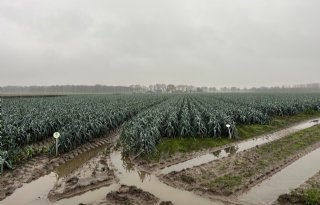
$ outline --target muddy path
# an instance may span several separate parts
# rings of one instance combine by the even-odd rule
[[[86,204],[97,204],[102,203],[106,200],[112,204],[117,204],[113,200],[117,198],[121,201],[133,204],[145,204],[140,201],[146,201],[150,204],[160,204],[164,205],[181,204],[192,205],[196,203],[200,203],[206,205],[222,205],[222,203],[204,199],[192,193],[175,189],[160,182],[155,175],[140,171],[134,167],[132,163],[122,156],[121,151],[114,150],[110,153],[98,152],[98,154],[80,166],[76,165],[70,161],[70,166],[75,167],[66,169],[68,171],[53,172],[38,179],[16,190],[13,195],[0,202],[0,204],[9,205],[13,204],[28,205],[55,205]],[[79,193],[78,190],[74,184],[78,184],[81,180],[87,182],[88,177],[90,181],[97,178],[90,176],[91,171],[90,166],[95,168],[92,170],[97,170],[96,167],[102,168],[101,165],[108,168],[114,175],[114,179],[111,184],[104,185],[100,188],[92,188],[91,185],[100,185],[100,183],[89,183],[90,191],[82,189],[83,192]],[[126,191],[123,185],[130,187],[135,187]],[[49,200],[51,194],[54,199],[53,202]],[[157,199],[154,201],[152,195]],[[101,158],[104,156],[109,156],[106,158]],[[67,163],[61,166],[67,166]],[[102,176],[108,176],[107,173]],[[112,198],[106,198],[106,195]],[[66,168],[62,167],[63,171]],[[70,183],[70,186],[65,184]]]
[[[69,153],[50,159],[45,156],[39,156],[24,165],[20,166],[21,170],[17,173],[18,169],[7,173],[0,180],[1,189],[0,193],[3,199],[0,204],[7,205],[17,204],[26,205],[54,205],[85,204],[99,204],[107,201],[106,195],[110,194],[114,198],[119,197],[133,204],[140,203],[145,195],[154,196],[157,200],[156,204],[170,205],[172,203],[178,205],[195,205],[193,204],[212,205],[239,204],[239,201],[222,196],[216,197],[211,197],[212,193],[197,189],[190,189],[182,186],[168,183],[164,183],[157,176],[162,173],[158,169],[158,165],[152,169],[154,172],[145,171],[145,166],[140,166],[136,164],[129,159],[123,157],[121,153],[121,146],[116,149],[110,149],[115,143],[119,136],[119,131],[113,133],[90,144],[84,145]],[[316,121],[308,121],[295,126],[291,127],[289,131],[286,129],[275,135],[266,135],[250,140],[239,143],[234,146],[228,145],[224,150],[218,149],[214,152],[209,154],[215,157],[212,162],[212,158],[208,159],[209,163],[215,163],[224,158],[230,158],[240,154],[246,153],[248,149],[257,149],[256,145],[268,144],[298,130],[304,129],[320,123]],[[196,166],[201,167],[205,162],[201,159],[197,158],[197,153],[193,153],[195,158],[190,155],[189,159],[196,160],[186,167],[192,167]],[[177,157],[169,163],[181,162],[181,158]],[[178,164],[180,169],[181,165],[185,166],[184,163]],[[193,174],[201,176],[198,172]],[[141,197],[136,193],[142,193]],[[198,153],[209,153],[206,151]],[[173,172],[172,175],[178,174]],[[200,166],[196,164],[200,162]]]
[[[220,147],[218,147],[202,151],[189,153],[190,154],[177,154],[176,156],[172,156],[168,159],[161,161],[158,163],[152,163],[148,164],[143,160],[138,160],[137,164],[145,170],[150,172],[152,171],[156,171],[160,174],[167,174],[171,172],[178,171],[196,166],[207,163],[211,161],[217,160],[252,148],[258,146],[278,140],[284,137],[297,132],[311,127],[320,124],[320,118],[316,118],[314,119],[308,120],[291,126],[282,130],[277,131],[272,133],[265,134],[251,139],[240,142],[230,144]]]
[[[112,145],[114,144],[115,137],[118,136],[119,130],[117,130],[108,134],[104,137],[96,139],[92,142],[85,144],[70,152],[57,157],[51,158],[44,154],[40,156],[35,157],[31,159],[27,162],[18,166],[13,170],[6,170],[0,178],[0,202],[10,195],[18,188],[20,188],[26,184],[38,179],[43,176],[51,173],[54,169],[63,164],[71,160],[77,156],[90,150],[96,148],[109,144]]]
[[[318,190],[318,195],[320,188],[320,163],[316,163],[320,158],[320,148],[316,149],[318,150],[313,151],[305,156],[301,158],[282,170],[261,183],[254,187],[248,192],[238,197],[246,203],[265,204],[294,204],[307,204],[306,199],[304,194],[306,190],[311,189]],[[290,193],[291,190],[295,190],[293,191]],[[317,202],[320,203],[320,200]]]
[[[297,188],[293,190],[292,189],[290,193],[288,193],[280,195],[276,202],[272,203],[275,205],[290,205],[307,204],[307,201],[305,196],[307,191],[314,190],[318,190],[319,193],[320,187],[320,170],[319,172],[314,175],[314,176],[310,178],[305,182]],[[318,198],[318,203],[320,203],[319,196]],[[317,191],[313,192],[316,193],[316,192]]]
[[[179,172],[173,172],[159,177],[165,183],[171,186],[194,192],[200,195],[215,199],[237,203],[242,203],[238,200],[238,196],[289,165],[307,154],[320,147],[320,125],[312,127],[305,133],[300,132],[267,144],[253,148],[247,151],[238,153],[234,155],[191,168],[186,169]],[[257,200],[262,193],[255,195]]]
[[[132,165],[132,162],[128,161],[130,159],[125,159],[121,154],[121,150],[114,150],[110,156],[111,162],[111,166],[115,171],[116,175],[119,180],[119,184],[129,185],[127,186],[133,185],[140,189],[148,192],[152,194],[158,198],[162,201],[170,201],[176,205],[192,205],[196,204],[207,205],[225,205],[225,203],[216,200],[212,200],[204,198],[193,193],[188,191],[178,189],[167,185],[159,180],[157,176],[152,173],[145,172],[140,170]]]
[[[69,198],[86,192],[90,190],[94,190],[101,187],[110,185],[115,182],[116,179],[113,172],[109,167],[107,163],[107,158],[104,154],[100,154],[96,157],[95,157],[82,165],[74,171],[68,173],[64,173],[61,177],[61,171],[57,168],[55,172],[58,177],[56,182],[54,186],[50,191],[47,198],[51,201],[55,201],[60,200],[65,198]]]

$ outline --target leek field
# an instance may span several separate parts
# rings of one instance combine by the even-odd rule
[[[24,151],[31,146],[40,142],[48,142],[47,148],[39,151],[54,154],[54,141],[52,137],[54,132],[60,132],[59,152],[67,152],[95,138],[101,137],[118,128],[122,128],[121,141],[126,152],[136,154],[151,154],[157,151],[157,146],[163,138],[212,138],[212,140],[219,138],[237,137],[237,126],[251,124],[268,124],[274,116],[289,116],[304,112],[311,112],[320,111],[320,94],[314,94],[220,94],[169,94],[101,95],[72,96],[52,97],[8,98],[2,98],[1,102],[0,131],[0,157],[5,160],[4,167],[11,167],[20,161],[29,157],[26,153],[31,155],[40,150],[32,150],[31,153]],[[225,125],[230,124],[229,130]]]

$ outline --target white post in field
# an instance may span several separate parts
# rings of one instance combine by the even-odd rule
[[[229,136],[230,140],[232,138],[230,128],[230,124],[226,124],[227,129],[228,128]]]
[[[59,132],[55,132],[53,135],[53,136],[56,140],[56,157],[58,154],[58,141],[60,137],[60,133]]]

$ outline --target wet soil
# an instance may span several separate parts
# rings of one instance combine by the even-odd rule
[[[58,180],[55,184],[53,188],[48,195],[49,200],[54,201],[59,200],[64,198],[68,198],[87,192],[87,191],[96,189],[101,187],[110,185],[115,182],[115,177],[113,171],[108,167],[107,162],[107,157],[102,154],[90,160],[74,171],[62,178]]]
[[[148,172],[158,172],[164,174],[166,174],[172,171],[180,171],[180,164],[187,163],[192,160],[196,160],[201,161],[203,157],[204,162],[203,164],[216,159],[216,157],[208,156],[208,155],[214,154],[220,151],[225,151],[227,155],[246,150],[255,146],[267,143],[281,138],[296,132],[310,127],[319,124],[319,119],[312,120],[307,120],[299,123],[295,123],[281,130],[277,131],[269,132],[260,136],[250,139],[239,141],[222,146],[216,147],[209,149],[205,149],[188,153],[177,153],[173,155],[167,156],[168,155],[162,156],[157,162],[147,160],[144,158],[139,157],[135,158],[131,158],[131,161],[135,163],[139,168],[141,170]],[[200,165],[199,161],[196,165]],[[189,163],[192,164],[193,162]]]
[[[112,132],[101,138],[98,138],[91,142],[83,145],[72,151],[68,153],[52,158],[44,154],[40,156],[35,157],[31,159],[27,162],[18,166],[13,170],[6,170],[0,178],[0,201],[11,195],[16,189],[22,187],[24,183],[28,183],[50,173],[56,168],[79,155],[92,149],[108,144],[113,145],[115,140],[115,137],[118,136],[119,130],[115,130],[117,131]]]
[[[297,133],[281,139],[277,141],[253,148],[247,151],[241,152],[234,155],[191,168],[186,169],[179,172],[173,172],[165,175],[161,175],[160,178],[163,182],[171,186],[189,191],[193,191],[202,196],[206,196],[213,199],[219,199],[225,201],[230,201],[238,203],[237,196],[274,174],[306,154],[320,147],[320,139],[319,126],[310,129],[316,132],[316,137],[306,134]]]
[[[237,197],[246,204],[250,203],[261,204],[271,204],[278,200],[279,195],[285,194],[298,187],[306,181],[317,173],[320,169],[320,163],[316,163],[320,157],[320,148],[315,150],[300,158],[291,164],[269,178],[263,181],[248,191]],[[318,190],[319,203],[320,205],[320,190]]]
[[[116,191],[111,192],[107,194],[105,199],[101,200],[101,201],[90,204],[91,205],[159,205],[157,204],[164,205],[173,205],[173,203],[168,201],[159,203],[159,198],[158,198],[152,194],[144,191],[134,186],[131,186],[121,185],[121,187]]]
[[[65,205],[77,203],[108,204],[154,204],[171,205],[173,201],[176,204],[192,205],[197,204],[205,205],[218,204],[226,204],[219,201],[229,202],[233,204],[240,204],[236,197],[240,193],[273,174],[313,149],[320,146],[319,144],[302,149],[294,154],[285,153],[286,158],[283,158],[283,150],[293,147],[291,142],[297,142],[300,147],[300,141],[291,141],[278,145],[278,149],[265,150],[260,154],[261,146],[245,152],[249,143],[252,148],[252,142],[242,142],[245,146],[226,146],[209,150],[216,160],[193,168],[160,176],[166,184],[158,180],[159,167],[165,167],[169,164],[175,164],[188,159],[192,159],[204,153],[208,153],[208,150],[191,153],[187,155],[179,155],[169,161],[163,161],[156,165],[152,165],[155,172],[144,172],[149,167],[141,164],[142,169],[129,159],[125,159],[119,151],[115,150],[105,154],[105,150],[110,150],[120,132],[116,132],[89,144],[84,145],[73,151],[55,158],[49,158],[45,156],[38,156],[19,168],[23,168],[19,173],[15,173],[18,169],[5,173],[6,177],[0,178],[0,199],[9,195],[18,187],[35,180],[27,186],[39,181],[38,178],[44,175],[52,177],[44,186],[35,185],[31,187],[41,187],[44,191],[29,189],[32,194],[24,204],[50,204]],[[289,132],[285,130],[281,135],[271,140],[276,140],[298,130],[308,128],[304,125],[296,127]],[[276,143],[268,141],[269,136],[265,136],[267,141],[257,139],[260,143]],[[3,202],[10,205],[12,201],[17,202],[16,196],[12,195],[9,199],[13,198],[9,203]],[[23,186],[18,192],[27,193]],[[265,161],[270,161],[274,164],[264,164]],[[249,176],[250,170],[254,170],[253,174]],[[129,186],[121,185],[119,190],[120,184],[133,185]],[[226,185],[221,187],[223,181]],[[91,203],[98,199],[102,200]],[[47,200],[48,195],[51,201]],[[239,184],[239,175],[241,179]]]
[[[292,190],[290,193],[286,194],[280,195],[278,199],[274,204],[275,205],[300,205],[307,204],[307,202],[304,196],[305,191],[309,189],[315,189],[320,190],[320,171],[296,189]],[[320,199],[319,202],[320,204]]]

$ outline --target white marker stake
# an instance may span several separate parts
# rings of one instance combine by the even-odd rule
[[[1,165],[0,176],[3,172],[3,165],[5,160],[1,158],[3,157],[0,156],[0,167]]]
[[[58,154],[58,140],[60,136],[60,133],[59,132],[55,132],[53,135],[53,136],[56,140],[56,157]]]
[[[230,140],[232,138],[230,130],[230,124],[226,124],[227,129],[228,127],[229,135]]]

